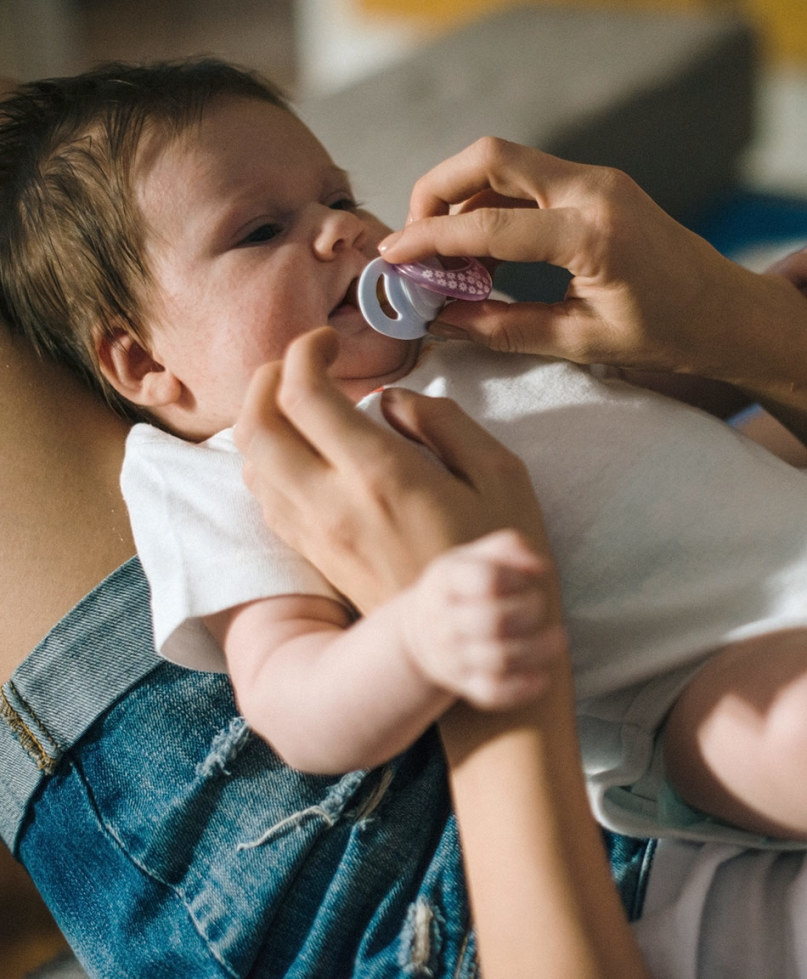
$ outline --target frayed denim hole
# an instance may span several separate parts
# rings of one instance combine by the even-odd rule
[[[377,780],[370,790],[351,815],[355,822],[357,828],[361,830],[373,823],[378,817],[378,811],[386,797],[389,788],[395,776],[395,766],[387,765],[379,771]]]
[[[244,718],[238,716],[233,718],[227,728],[219,732],[213,739],[209,753],[205,759],[196,766],[196,775],[204,779],[218,774],[230,775],[227,767],[250,740],[252,734]]]
[[[436,975],[441,942],[441,926],[444,922],[439,910],[423,897],[420,897],[410,905],[400,938],[398,964],[405,975],[430,979]]]

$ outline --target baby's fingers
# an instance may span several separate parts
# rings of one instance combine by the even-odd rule
[[[565,631],[559,623],[540,630],[528,639],[492,643],[479,642],[477,650],[469,649],[470,656],[479,660],[479,668],[470,668],[458,694],[477,708],[485,710],[507,710],[533,702],[545,694],[551,685],[555,670],[566,654],[567,640]]]
[[[552,593],[556,584],[556,572],[554,562],[548,553],[539,552],[526,537],[514,529],[502,529],[489,534],[463,547],[455,549],[444,559],[453,565],[447,580],[455,598],[465,600],[479,608],[525,608],[535,601],[536,597]],[[554,606],[546,606],[554,612]],[[509,597],[511,601],[502,603]]]

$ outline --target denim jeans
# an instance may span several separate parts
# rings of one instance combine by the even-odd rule
[[[240,719],[226,675],[192,672],[158,660],[151,645],[147,585],[135,559],[114,573],[61,622],[15,673],[0,697],[0,828],[6,841],[29,871],[89,976],[113,979],[204,979],[216,977],[472,977],[478,973],[455,819],[451,811],[444,760],[438,738],[432,730],[389,766],[335,778],[305,775],[287,768]]]

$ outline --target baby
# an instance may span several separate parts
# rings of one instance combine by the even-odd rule
[[[664,765],[677,757],[675,728],[664,738],[664,719],[704,666],[751,642],[776,661],[783,642],[807,653],[807,500],[803,476],[696,410],[618,383],[604,383],[567,363],[495,354],[470,344],[400,341],[371,331],[356,308],[356,282],[387,230],[355,202],[347,176],[269,84],[217,61],[138,68],[116,66],[73,78],[30,85],[0,108],[0,270],[4,311],[40,348],[72,364],[129,416],[148,419],[131,430],[122,479],[137,545],[152,588],[156,644],[166,657],[199,669],[228,669],[244,716],[290,765],[319,773],[380,765],[407,747],[459,697],[489,710],[511,707],[539,696],[567,638],[552,617],[551,571],[528,548],[504,532],[451,552],[436,561],[412,587],[363,619],[305,562],[267,530],[241,479],[241,461],[230,434],[252,374],[261,363],[280,358],[291,339],[327,322],[340,340],[332,376],[357,405],[379,417],[377,388],[401,382],[424,393],[452,397],[525,460],[542,504],[560,573],[575,676],[584,767],[597,817],[615,831],[748,841],[744,833],[684,804],[670,785]],[[762,771],[798,755],[807,712],[799,703],[792,733],[773,753],[761,734],[741,762]],[[719,788],[734,777],[736,761],[716,764],[714,793],[698,798],[702,808],[724,816]],[[778,828],[779,804],[740,821],[753,833]],[[782,834],[803,838],[807,824],[781,824]]]

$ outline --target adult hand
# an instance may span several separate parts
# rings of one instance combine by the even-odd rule
[[[807,303],[792,283],[778,275],[757,275],[729,261],[702,239],[671,219],[626,175],[611,169],[574,164],[503,140],[483,139],[434,168],[414,186],[407,226],[381,243],[382,255],[392,263],[416,260],[437,253],[449,256],[467,254],[499,260],[544,261],[566,268],[574,274],[563,302],[553,304],[484,302],[449,304],[432,330],[442,336],[466,336],[495,349],[559,356],[574,361],[693,374],[729,382],[774,404],[807,410]]]
[[[290,347],[283,362],[265,365],[254,377],[236,429],[236,441],[245,457],[245,479],[261,504],[267,524],[314,564],[364,612],[414,582],[432,558],[454,545],[466,543],[499,528],[516,528],[538,553],[548,554],[539,508],[523,464],[450,401],[424,397],[399,388],[386,390],[382,404],[387,419],[406,438],[367,419],[331,382],[326,373],[337,347],[334,331],[324,327],[299,337]],[[434,456],[415,443],[424,443]]]

